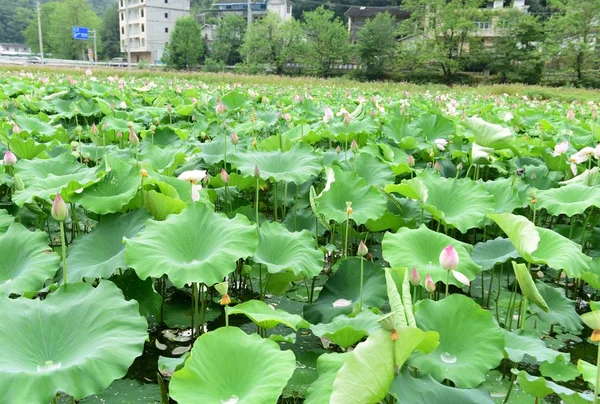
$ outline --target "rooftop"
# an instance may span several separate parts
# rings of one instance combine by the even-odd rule
[[[361,6],[352,6],[345,12],[345,16],[354,18],[358,17],[367,18],[374,18],[377,14],[387,12],[399,20],[408,18],[410,15],[410,13],[397,7],[383,7]]]

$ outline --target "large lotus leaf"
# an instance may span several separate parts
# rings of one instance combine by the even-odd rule
[[[309,324],[300,316],[295,314],[291,314],[284,310],[272,308],[263,301],[255,300],[250,300],[232,307],[228,308],[228,312],[230,315],[237,314],[244,314],[258,326],[266,329],[270,329],[280,324],[286,325],[295,331],[299,328],[308,328]]]
[[[84,398],[86,399],[78,401],[78,404],[157,404],[161,402],[160,390],[158,384],[143,384],[136,380],[126,379],[120,379],[113,382],[104,392]]]
[[[329,323],[337,316],[344,314],[351,314],[353,310],[353,305],[359,301],[360,289],[360,258],[350,258],[341,261],[337,270],[325,283],[315,303],[304,306],[304,318],[312,324]],[[370,261],[364,260],[364,269],[363,307],[381,307],[387,300],[385,282],[384,269]]]
[[[69,282],[79,281],[85,278],[108,278],[118,269],[127,267],[125,259],[125,246],[122,241],[123,238],[134,238],[144,227],[146,221],[150,216],[145,210],[140,209],[124,214],[114,214],[103,216],[102,219],[90,233],[77,237],[69,247],[67,258],[67,274]]]
[[[539,362],[554,362],[558,357],[568,355],[549,348],[546,345],[540,338],[539,333],[532,331],[527,331],[519,330],[511,332],[507,330],[503,330],[504,333],[505,345],[504,349],[508,358],[514,362],[521,362],[526,354],[534,358]]]
[[[306,230],[299,232],[291,232],[281,223],[272,222],[270,223],[264,223],[260,228],[258,234],[258,245],[253,257],[255,262],[266,265],[270,273],[276,273],[288,270],[292,270],[297,275],[304,275],[309,278],[316,276],[320,273],[323,267],[324,256],[322,250],[315,250],[314,245],[314,239],[311,233]]]
[[[391,385],[389,393],[394,395],[397,399],[399,404],[494,404],[489,392],[484,389],[460,389],[447,386],[438,382],[429,375],[417,378],[412,377],[407,369],[403,369],[395,378]]]
[[[218,329],[202,335],[195,343],[188,359],[182,369],[174,373],[170,383],[170,391],[172,398],[180,404],[215,403],[275,404],[287,382],[296,368],[296,360],[292,351],[281,351],[276,343],[267,339],[263,339],[256,334],[250,335],[235,327]]]
[[[36,159],[32,160],[23,160],[15,167],[15,171],[21,178],[24,184],[25,189],[16,191],[13,197],[13,202],[19,206],[23,206],[26,203],[31,203],[35,197],[43,199],[50,199],[50,196],[59,193],[65,188],[71,192],[92,184],[96,179],[96,170],[80,164],[70,154],[64,153],[57,157],[45,160]]]
[[[437,346],[438,336],[436,332],[424,332],[416,328],[408,327],[398,328],[398,340],[392,341],[392,332],[382,329],[372,332],[367,340],[357,345],[341,367],[334,381],[331,399],[331,403],[346,403],[369,404],[379,403],[387,394],[394,377],[396,367],[401,368],[412,352],[417,349],[425,353],[431,352]]]
[[[367,186],[365,180],[353,172],[347,171],[343,171],[338,167],[334,167],[335,182],[331,183],[329,189],[321,193],[315,200],[317,212],[324,215],[327,220],[332,220],[338,223],[342,223],[346,221],[346,212],[347,206],[346,202],[352,202],[352,208],[353,212],[349,218],[359,225],[364,224],[369,220],[376,220],[384,214],[386,207],[386,202],[383,196],[372,186]]]
[[[233,219],[228,219],[225,214],[213,212],[211,208],[203,203],[198,202],[189,206],[179,214],[170,216],[164,221],[149,220],[144,231],[136,239],[124,239],[126,243],[125,251],[127,264],[134,269],[140,278],[144,279],[149,276],[158,277],[166,274],[174,285],[181,288],[187,283],[194,282],[204,283],[209,286],[222,281],[225,276],[236,268],[236,260],[251,256],[256,249],[257,241],[256,227],[251,225],[247,218],[237,214]]]
[[[531,260],[531,255],[538,247],[540,240],[540,236],[536,229],[535,225],[524,217],[507,213],[506,213],[488,215],[507,235],[520,255],[527,260]]]
[[[583,378],[583,379],[593,387],[595,387],[596,383],[597,373],[597,366],[580,359],[577,363],[577,367]]]
[[[287,152],[276,151],[268,152],[253,151],[233,156],[231,159],[244,176],[254,176],[255,167],[259,168],[261,178],[277,181],[293,182],[297,184],[301,184],[318,175],[322,169],[322,162],[320,158],[314,154],[311,147],[300,144]]]
[[[471,256],[472,260],[477,264],[481,266],[483,270],[490,270],[497,264],[506,262],[511,259],[519,258],[519,254],[515,249],[510,239],[498,237],[498,238],[484,242],[477,243],[474,247]]]
[[[568,360],[570,359],[568,354],[565,355],[559,357],[553,362],[543,362],[540,366],[540,371],[543,376],[548,377],[556,381],[562,382],[566,382],[574,379],[580,376],[580,373],[575,365]]]
[[[48,236],[45,232],[39,231],[32,232],[18,223],[13,223],[4,234],[0,235],[0,295],[21,294],[30,291],[37,291],[43,287],[46,280],[54,276],[59,266],[59,257],[48,245]]]
[[[592,206],[600,207],[600,186],[591,187],[581,184],[574,183],[563,187],[540,191],[537,192],[537,208],[544,208],[552,215],[557,216],[563,214],[569,217],[578,214],[583,214],[585,210]]]
[[[11,137],[8,143],[10,150],[20,159],[25,159],[29,160],[34,158],[46,150],[47,146],[44,144],[37,143],[33,138],[23,139],[19,137]]]
[[[395,177],[392,169],[378,158],[368,153],[360,153],[354,157],[355,161],[351,161],[349,165],[356,169],[356,173],[361,177],[365,179],[367,185],[378,185],[383,186],[394,183]]]
[[[385,233],[382,243],[383,257],[393,267],[417,268],[423,285],[427,274],[430,274],[434,282],[442,281],[445,283],[447,279],[447,271],[442,268],[439,263],[440,252],[449,245],[453,245],[459,255],[459,263],[457,270],[465,275],[469,280],[473,280],[482,269],[471,260],[470,253],[472,246],[458,241],[446,235],[432,231],[423,224],[420,228],[416,229],[401,228],[396,234]],[[462,287],[463,285],[450,275],[450,284]]]
[[[6,210],[2,209],[0,209],[0,234],[5,233],[13,222],[15,218],[11,215]]]
[[[70,198],[74,202],[78,202],[86,209],[98,214],[102,215],[119,211],[134,198],[137,193],[141,178],[140,171],[140,167],[128,164],[124,161],[116,158],[110,158],[106,160],[110,166],[110,168],[101,180],[86,188],[80,193],[76,193]]]
[[[577,314],[574,301],[570,300],[565,296],[565,292],[563,288],[555,288],[537,280],[536,285],[542,297],[549,307],[550,311],[546,313],[536,306],[530,306],[530,310],[536,314],[542,321],[549,323],[554,323],[559,325],[571,333],[578,334],[583,328],[580,318]]]
[[[494,197],[486,191],[483,185],[468,178],[464,179],[445,178],[435,175],[422,175],[421,179],[428,189],[428,197],[424,203],[424,207],[435,219],[444,223],[455,227],[462,233],[466,233],[469,229],[480,226],[488,214],[495,212],[495,208]]]
[[[310,387],[307,390],[305,404],[331,404],[330,399],[333,388],[333,383],[339,370],[350,353],[329,353],[329,354],[321,354],[317,360],[317,365],[318,379],[312,383]]]
[[[527,203],[520,190],[520,186],[525,187],[521,180],[515,181],[509,178],[499,178],[492,181],[483,182],[483,185],[487,192],[494,196],[495,208],[495,213],[512,213],[516,208],[521,208],[527,205]]]
[[[514,260],[512,264],[516,279],[518,283],[521,290],[522,295],[529,300],[529,302],[536,304],[539,308],[546,312],[549,312],[549,307],[540,294],[535,284],[531,275],[530,271],[525,264],[517,264]]]
[[[561,386],[542,377],[533,376],[523,370],[518,373],[517,378],[519,385],[526,393],[531,394],[538,398],[542,398],[554,393],[567,402],[569,399],[573,400],[573,396],[578,396],[583,401],[570,401],[573,402],[584,402],[593,401],[588,399],[589,394],[578,393],[568,388]]]
[[[458,388],[474,388],[484,381],[489,370],[495,368],[504,357],[504,336],[501,329],[495,322],[490,312],[483,309],[471,299],[463,295],[451,295],[440,301],[426,300],[422,301],[416,305],[416,318],[419,328],[426,330],[434,330],[440,333],[440,344],[433,352],[427,355],[419,353],[412,356],[409,360],[410,366],[415,366],[425,373],[429,373],[440,382],[446,379],[452,380]]]
[[[45,122],[41,121],[34,116],[18,115],[14,118],[17,124],[22,131],[25,131],[31,134],[36,134],[51,136],[56,132],[56,128]]]
[[[424,114],[409,125],[410,130],[416,131],[427,140],[432,139],[446,138],[455,133],[455,128],[453,123],[451,120],[440,114]]]
[[[49,403],[59,390],[79,399],[102,392],[115,380],[124,376],[134,359],[142,353],[147,334],[147,324],[145,319],[139,315],[137,302],[124,300],[121,291],[111,282],[103,280],[97,288],[84,283],[74,283],[62,286],[43,300],[17,299],[0,299],[0,320],[3,325],[0,331],[0,342],[11,349],[3,349],[0,353],[0,370],[3,376],[0,382],[0,403]]]
[[[512,132],[509,128],[496,124],[489,123],[478,117],[472,117],[463,121],[463,124],[473,136],[473,141],[482,146],[497,149],[516,149],[516,139]]]
[[[236,91],[233,91],[228,93],[221,98],[221,101],[227,110],[234,110],[238,109],[251,102],[251,99],[246,95]]]
[[[400,184],[393,184],[385,186],[384,190],[389,193],[393,192],[398,193],[410,199],[417,200],[423,202],[427,201],[428,197],[428,189],[426,185],[417,177],[409,180],[403,179]]]
[[[335,318],[330,323],[313,325],[310,327],[314,335],[321,337],[325,337],[337,345],[345,349],[353,345],[363,338],[368,336],[370,332],[380,328],[378,321],[379,317],[369,310],[365,310],[354,317],[349,317],[345,315],[341,315]]]
[[[147,318],[151,323],[156,322],[160,317],[161,309],[163,302],[163,297],[154,290],[154,280],[150,278],[143,280],[139,278],[133,269],[128,269],[121,274],[113,276],[109,279],[116,284],[122,291],[126,300],[134,299],[138,302],[140,314]]]

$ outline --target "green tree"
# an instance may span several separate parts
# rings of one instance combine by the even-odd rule
[[[25,39],[22,33],[24,29],[35,16],[35,3],[31,0],[0,0],[0,42],[19,43],[24,43]]]
[[[575,72],[577,82],[581,83],[584,77],[584,71],[598,61],[597,47],[600,42],[600,0],[554,0],[549,3],[558,11],[547,22],[549,35],[547,45],[554,55],[564,64]]]
[[[246,20],[238,15],[232,14],[228,14],[219,21],[215,35],[215,39],[211,47],[210,52],[211,58],[215,59],[227,65],[234,65],[242,61],[240,52],[247,25]]]
[[[383,78],[391,66],[395,55],[396,41],[396,32],[395,20],[393,16],[386,12],[377,14],[374,18],[368,19],[363,27],[358,33],[357,52],[361,62],[366,68],[366,73],[369,78]]]
[[[53,29],[55,21],[54,20],[54,14],[59,4],[58,2],[49,2],[41,5],[40,10],[40,16],[43,36],[42,34],[44,53],[49,56],[55,54],[54,44],[51,40],[51,36],[49,34]],[[31,20],[29,24],[23,33],[26,43],[30,46],[33,52],[39,52],[39,42],[37,18]]]
[[[99,35],[102,40],[103,45],[101,51],[98,52],[99,59],[108,60],[114,57],[118,57],[121,53],[120,48],[119,21],[118,3],[114,3],[108,7],[102,19],[102,22],[99,31]]]
[[[293,60],[298,50],[303,33],[299,22],[293,19],[283,22],[280,16],[274,13],[269,13],[259,21],[254,23],[245,35],[241,53],[245,55],[248,63],[263,63],[271,65],[275,67],[277,74],[282,74],[284,65]]]
[[[338,18],[334,16],[334,12],[326,9],[322,6],[313,11],[304,13],[304,28],[307,36],[303,52],[303,61],[313,70],[318,74],[326,77],[330,75],[333,63],[345,60],[349,54],[350,48],[348,41],[348,32],[342,21]]]
[[[201,36],[201,30],[197,21],[193,17],[189,16],[180,18],[176,21],[174,29],[170,36],[170,40],[165,50],[165,54],[162,58],[168,66],[177,69],[186,69],[200,64],[204,53],[204,43]]]
[[[455,75],[465,64],[468,58],[468,45],[471,34],[478,29],[475,23],[482,16],[483,12],[480,8],[482,0],[406,0],[403,4],[404,8],[412,13],[409,19],[401,23],[401,33],[405,36],[412,36],[414,46],[408,47],[403,44],[402,55],[411,58],[407,61],[414,67],[426,65],[435,65],[440,68],[445,82],[449,83],[454,79]]]

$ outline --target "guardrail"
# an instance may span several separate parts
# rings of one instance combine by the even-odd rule
[[[20,65],[37,66],[42,65],[46,66],[63,67],[105,67],[126,68],[128,63],[108,62],[93,62],[81,60],[69,60],[61,59],[45,58],[43,64],[39,61],[31,60],[31,57],[0,56],[0,64],[7,65]],[[149,64],[149,63],[142,66],[150,68],[155,67],[165,67],[161,64]],[[137,68],[139,64],[137,63],[131,63],[131,67]]]

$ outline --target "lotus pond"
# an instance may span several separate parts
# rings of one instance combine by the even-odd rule
[[[213,403],[217,404],[320,403],[596,403],[598,386],[597,343],[600,339],[600,226],[600,122],[595,102],[565,102],[531,96],[461,92],[407,91],[316,85],[292,87],[269,84],[211,84],[188,77],[123,77],[43,72],[0,72],[0,375],[0,403]]]

